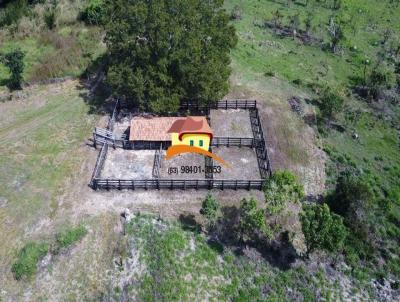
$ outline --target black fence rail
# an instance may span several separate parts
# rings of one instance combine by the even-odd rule
[[[91,181],[91,186],[93,187],[94,180],[100,178],[100,175],[102,170],[104,166],[105,161],[107,156],[108,149],[108,145],[107,144],[103,144],[97,158],[94,170],[92,174]]]
[[[265,141],[261,122],[257,108],[250,111],[250,117],[252,130],[254,139],[257,141],[257,147],[255,148],[261,177],[266,178],[272,175],[272,170],[269,157],[268,152]]]
[[[156,150],[154,158],[154,160],[152,174],[154,178],[159,178],[160,176],[160,171],[162,156],[162,146],[161,144],[160,149]]]
[[[262,190],[264,180],[227,180],[205,179],[184,180],[172,179],[158,179],[136,180],[110,179],[93,179],[92,185],[93,189],[100,189],[107,190],[116,189],[120,190],[125,189],[129,189],[133,190],[140,189],[165,189],[176,190],[199,189],[218,189],[223,190],[227,189],[236,190],[240,189],[251,190]]]
[[[243,138],[237,137],[239,138],[233,137],[213,137],[212,141],[211,142],[211,146],[216,147],[224,146],[231,147],[229,146],[247,147],[256,148],[261,143],[253,138]]]
[[[197,101],[182,101],[180,105],[180,110],[187,111],[192,111],[192,110],[200,112],[206,112],[206,114],[209,114],[210,109],[243,109],[248,110],[257,108],[257,104],[256,100],[242,99],[236,99],[234,100],[222,100],[206,105],[202,104]]]
[[[208,179],[213,179],[213,167],[214,169],[213,159],[211,157],[205,156],[205,178]],[[212,149],[210,145],[209,150],[211,153],[212,151]]]

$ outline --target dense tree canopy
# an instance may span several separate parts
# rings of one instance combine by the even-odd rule
[[[343,223],[343,219],[340,216],[330,212],[329,207],[325,204],[321,205],[315,204],[307,204],[303,206],[303,211],[300,216],[301,223],[307,249],[307,254],[308,254],[316,249],[325,249],[333,252],[342,250],[348,232]]]
[[[181,99],[197,100],[206,103],[222,97],[228,91],[229,66],[230,62],[229,51],[237,43],[234,27],[229,25],[229,17],[223,8],[223,1],[219,0],[204,1],[198,0],[156,0],[140,0],[136,1],[120,0],[109,0],[105,2],[107,8],[106,41],[110,57],[110,62],[107,79],[118,95],[125,96],[143,108],[158,112],[176,111]]]

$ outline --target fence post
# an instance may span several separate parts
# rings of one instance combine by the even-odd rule
[[[196,181],[196,190],[198,190],[198,178]]]
[[[121,181],[119,178],[118,183],[118,190],[121,190]]]
[[[95,149],[97,149],[96,136],[95,131],[93,134],[93,144]]]
[[[235,180],[235,192],[237,190],[238,180]]]
[[[160,190],[160,180],[161,179],[157,178],[157,189]]]
[[[107,178],[106,180],[106,189],[108,192],[109,188],[109,182]]]
[[[248,184],[248,192],[250,190],[251,186],[251,181],[249,179]]]
[[[134,180],[131,180],[132,191],[133,190],[135,190]]]

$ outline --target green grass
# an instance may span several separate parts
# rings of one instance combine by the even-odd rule
[[[89,107],[80,95],[81,91],[76,88],[77,82],[72,82],[64,85],[62,89],[46,86],[29,91],[30,97],[22,102],[12,102],[1,104],[5,110],[0,110],[0,167],[0,201],[2,205],[0,209],[0,239],[3,244],[0,245],[0,268],[9,266],[13,258],[12,252],[24,237],[26,233],[37,228],[41,221],[53,219],[59,210],[60,196],[64,194],[67,187],[81,167],[84,160],[82,149],[76,146],[82,146],[91,132],[97,116],[93,115],[88,115]]]
[[[40,43],[37,39],[30,37],[24,39],[18,40],[10,40],[4,43],[0,47],[0,53],[7,53],[16,49],[19,48],[25,53],[24,63],[25,65],[24,74],[24,78],[28,78],[33,69],[39,64],[41,60],[50,55],[54,52],[54,48],[50,45],[44,45]],[[9,77],[9,72],[7,68],[0,63],[0,85],[4,85]]]
[[[343,113],[337,116],[337,123],[344,126],[346,130],[342,132],[314,127],[316,131],[322,130],[319,136],[321,142],[329,157],[327,164],[327,188],[332,189],[340,172],[349,168],[371,185],[377,197],[377,202],[371,223],[377,226],[379,237],[383,239],[383,245],[390,255],[387,265],[387,271],[398,275],[398,264],[399,254],[397,238],[400,231],[400,156],[399,149],[400,139],[393,125],[398,124],[400,116],[398,107],[388,105],[392,112],[388,121],[384,112],[377,111],[351,93],[352,79],[363,75],[363,60],[368,59],[374,63],[379,52],[386,54],[388,44],[395,43],[400,33],[400,6],[391,5],[389,1],[368,0],[364,1],[344,1],[340,10],[334,10],[326,6],[331,1],[310,1],[307,7],[300,5],[300,0],[287,6],[287,1],[227,0],[224,5],[229,13],[237,6],[241,13],[241,19],[232,22],[237,30],[239,41],[237,47],[232,52],[232,65],[235,78],[258,94],[263,95],[268,101],[277,99],[282,101],[281,107],[286,107],[284,98],[274,96],[280,94],[289,97],[293,95],[304,96],[301,90],[306,93],[306,98],[317,98],[317,88],[326,85],[335,87],[345,95],[345,108]],[[344,33],[346,38],[341,44],[342,54],[334,54],[320,46],[303,45],[299,40],[290,37],[284,38],[277,37],[272,30],[263,28],[264,21],[271,21],[273,12],[278,10],[283,14],[283,24],[288,26],[288,17],[298,13],[301,21],[300,28],[305,29],[304,21],[308,12],[313,15],[311,33],[326,43],[329,41],[327,27],[330,16],[336,15],[344,21]],[[286,140],[294,143],[296,139],[293,135],[300,126],[289,129],[286,125],[296,119],[288,114],[279,128],[286,132],[282,134],[277,131],[274,135],[282,145],[282,149],[292,162],[300,162],[301,154],[305,152],[293,143],[285,145]],[[277,86],[273,89],[265,86],[272,81],[272,76],[294,84],[299,90]],[[393,31],[385,47],[380,43],[387,29]],[[359,134],[359,141],[352,138],[353,132]],[[384,58],[390,63],[391,58]]]
[[[57,234],[56,239],[57,248],[59,249],[68,247],[80,240],[87,234],[87,230],[86,230],[85,226],[81,225],[76,227],[68,229]]]
[[[239,38],[238,47],[232,51],[232,59],[242,66],[250,66],[256,73],[273,73],[279,77],[292,81],[299,79],[304,85],[317,83],[322,84],[327,83],[332,86],[347,85],[350,77],[356,75],[361,76],[363,68],[362,61],[367,58],[374,61],[377,53],[381,49],[374,43],[381,39],[385,30],[389,28],[398,33],[400,29],[400,22],[397,17],[400,13],[400,6],[390,6],[387,0],[384,5],[381,1],[371,0],[359,2],[345,1],[341,9],[337,11],[324,7],[322,3],[317,4],[313,1],[306,7],[298,4],[286,5],[287,1],[262,1],[252,0],[248,1],[234,0],[229,0],[225,2],[226,11],[231,12],[234,7],[238,6],[241,12],[242,19],[234,22]],[[262,28],[264,21],[271,21],[273,12],[278,10],[284,15],[282,23],[288,26],[288,17],[298,13],[300,17],[300,28],[305,29],[304,21],[309,11],[313,14],[311,33],[325,42],[329,41],[328,34],[326,29],[330,16],[337,14],[344,22],[344,30],[346,38],[342,44],[344,55],[335,55],[327,51],[323,51],[321,47],[304,45],[300,42],[291,38],[277,38],[270,29]],[[358,47],[356,51],[351,50],[354,46]]]
[[[320,294],[325,300],[330,298],[334,300],[340,296],[340,292],[326,275],[324,271],[320,270],[316,278],[303,266],[294,269],[282,270],[272,266],[262,258],[255,260],[234,253],[229,248],[208,244],[207,239],[203,234],[193,233],[184,229],[175,222],[157,222],[154,217],[145,215],[136,215],[128,228],[129,244],[139,251],[140,262],[145,268],[143,275],[136,276],[130,288],[131,292],[139,293],[139,300],[150,301],[186,301],[191,299],[217,301],[282,301],[291,300],[296,295],[303,297],[305,301],[315,301]]]
[[[12,271],[16,279],[19,280],[24,277],[31,278],[36,273],[37,269],[37,265],[40,260],[47,254],[48,250],[48,244],[44,243],[28,243],[20,250],[18,254],[18,258],[12,266]]]

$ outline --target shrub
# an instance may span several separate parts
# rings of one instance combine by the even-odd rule
[[[329,207],[325,204],[321,205],[313,204],[305,204],[303,207],[303,211],[300,215],[300,219],[306,243],[307,251],[307,255],[316,249],[325,249],[332,252],[343,250],[345,240],[347,236],[347,230],[343,223],[343,219],[340,216],[330,212]]]
[[[239,211],[240,215],[239,225],[239,229],[241,240],[244,240],[254,238],[256,235],[261,234],[268,235],[269,231],[266,223],[264,211],[262,209],[258,209],[256,200],[254,198],[250,198],[250,200],[242,199]]]
[[[100,25],[104,23],[104,19],[106,11],[105,10],[105,4],[103,0],[90,0],[89,2],[80,14],[80,19],[86,23],[86,24],[93,25]]]
[[[0,59],[4,64],[10,70],[11,76],[8,82],[8,86],[12,89],[20,89],[21,87],[22,79],[22,75],[24,68],[24,61],[23,61],[25,54],[19,49],[17,49],[0,57]]]
[[[80,240],[87,234],[87,232],[86,228],[82,225],[79,226],[74,228],[69,229],[58,234],[57,233],[56,240],[56,245],[57,249],[59,249],[67,247]]]
[[[29,13],[28,1],[26,0],[17,0],[15,1],[11,1],[11,2],[7,4],[5,8],[0,8],[0,27],[16,24],[19,20],[20,18]]]
[[[304,197],[304,188],[299,182],[295,175],[288,171],[276,171],[272,176],[266,180],[263,186],[263,190],[266,198],[266,201],[268,205],[267,209],[271,214],[275,215],[281,213],[284,207],[287,202],[297,202]]]
[[[47,254],[48,250],[48,244],[44,243],[28,243],[20,250],[18,254],[18,258],[12,266],[12,271],[14,275],[15,279],[19,280],[25,276],[29,278],[35,274],[37,270],[37,263]]]
[[[393,70],[381,63],[373,67],[370,72],[366,81],[369,89],[369,94],[374,100],[378,99],[383,89],[390,89],[394,85],[395,81],[395,76]]]
[[[220,205],[210,193],[208,193],[205,199],[202,203],[202,207],[200,211],[200,212],[208,221],[210,226],[213,226],[218,216],[218,211],[220,207]]]
[[[321,116],[324,118],[328,119],[332,119],[336,113],[340,112],[342,110],[344,102],[344,99],[336,92],[330,88],[329,89],[328,87],[324,89],[320,98],[319,107]]]
[[[51,30],[55,27],[56,21],[56,14],[55,10],[49,10],[51,11],[46,11],[43,17],[44,19],[44,21],[48,29]]]

